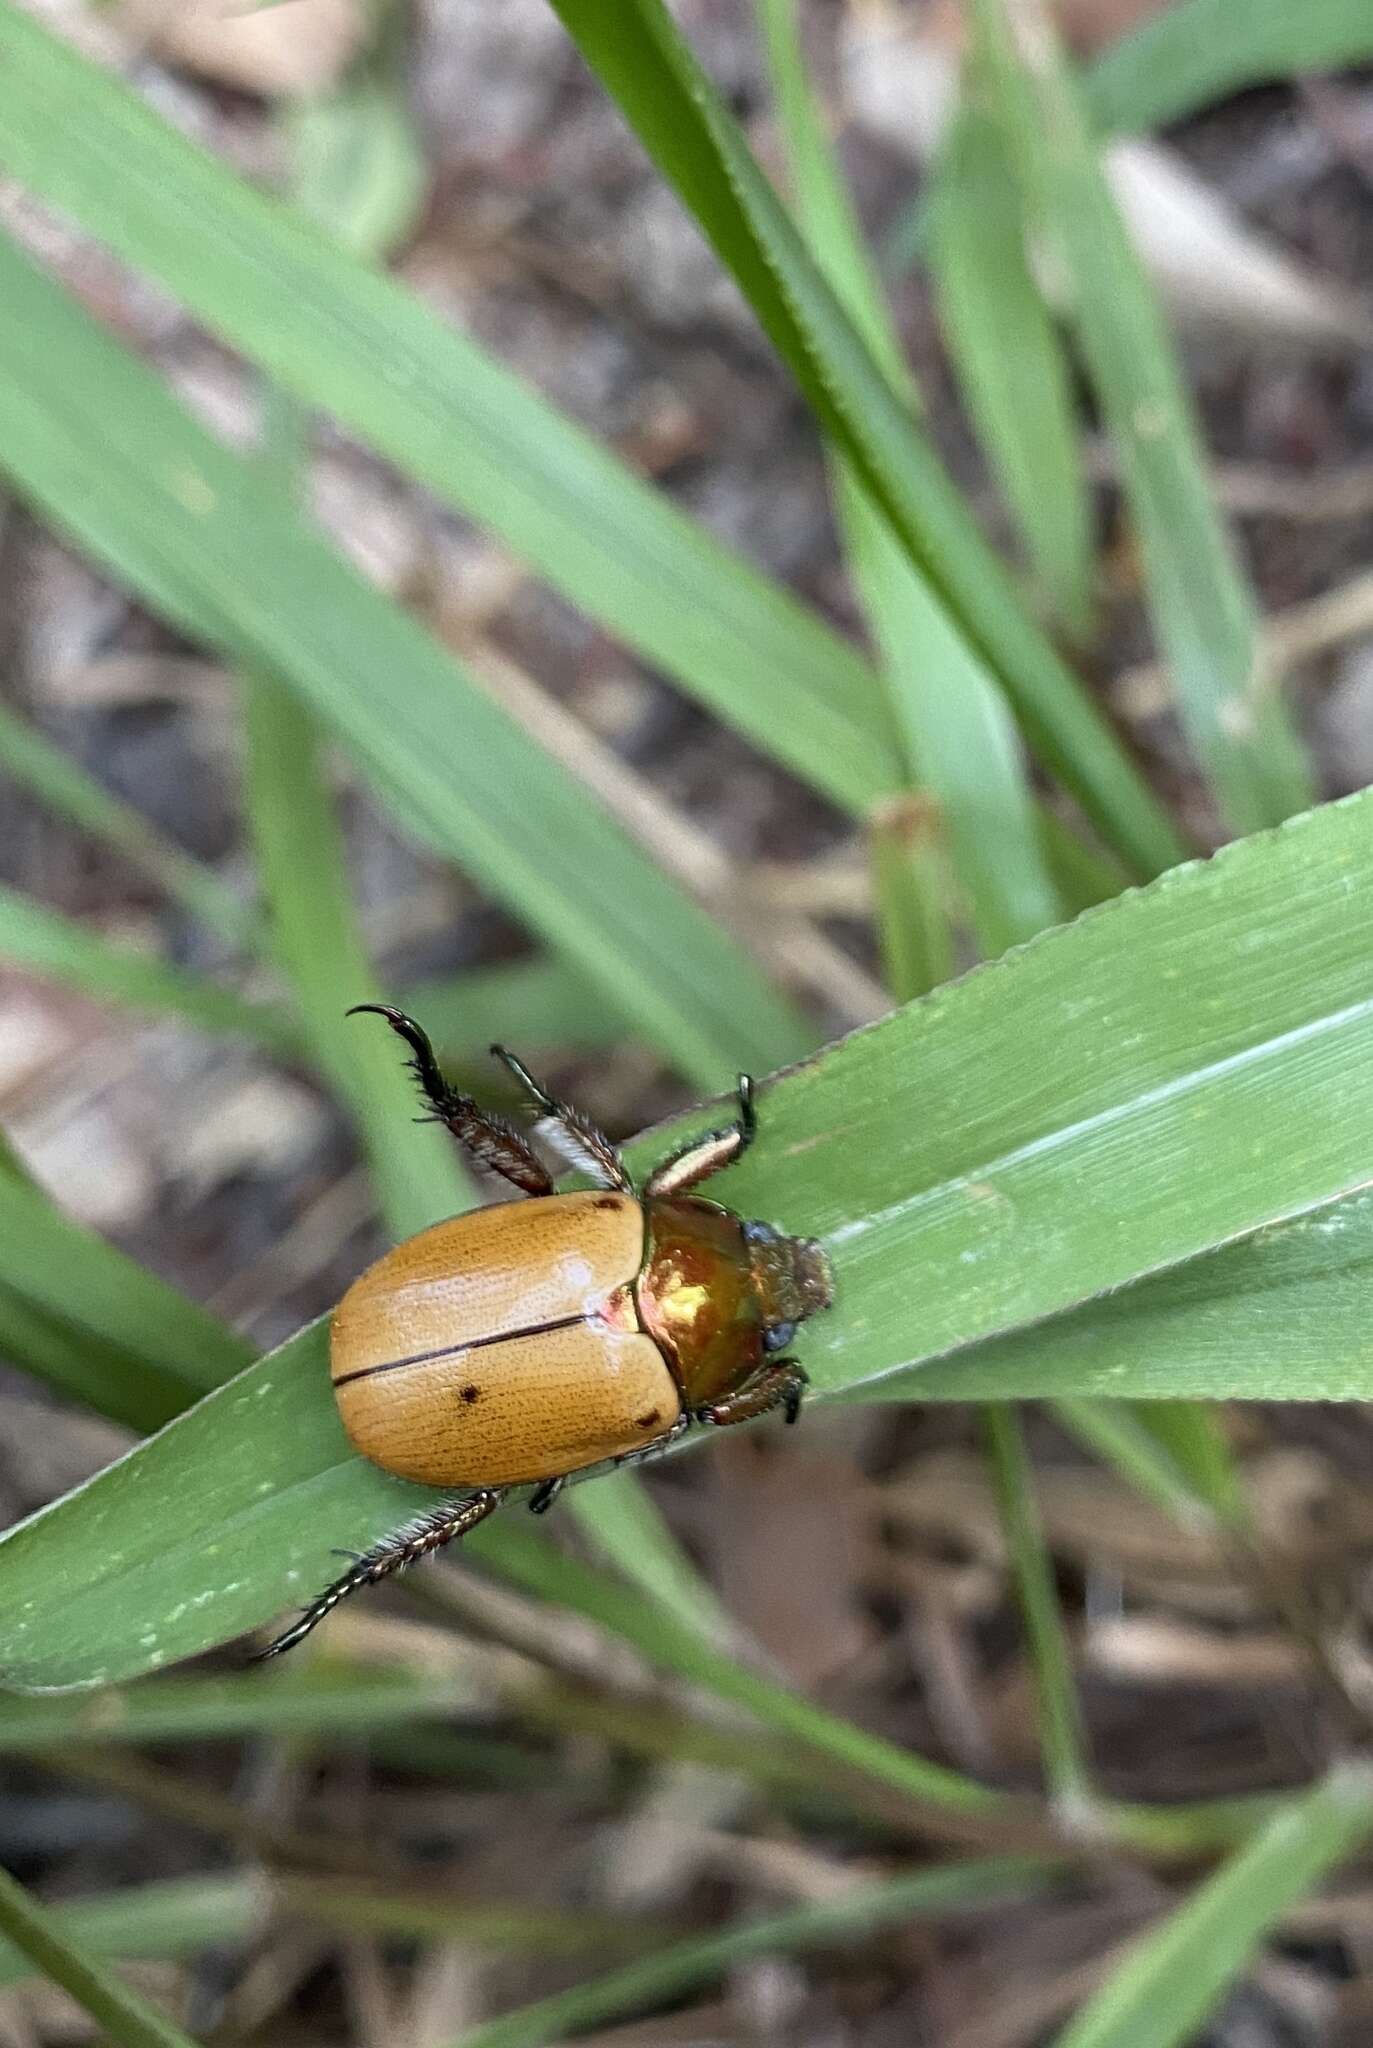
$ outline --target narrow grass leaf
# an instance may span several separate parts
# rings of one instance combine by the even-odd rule
[[[599,994],[566,963],[554,957],[534,957],[421,980],[404,987],[394,1000],[421,1018],[440,1052],[465,1059],[480,1053],[485,1067],[489,1044],[504,1037],[532,1052],[553,1048],[565,1053],[603,1049],[616,1038],[616,1019]]]
[[[176,1960],[219,1945],[250,1940],[264,1928],[271,1894],[261,1878],[241,1877],[180,1879],[132,1887],[109,1894],[52,1906],[47,1913],[53,1933],[91,1957],[112,1960]],[[0,1943],[0,1987],[8,1987],[34,1974],[39,1965],[24,1951],[8,1941]]]
[[[650,1956],[465,2032],[453,2048],[537,2048],[640,2013],[717,1980],[738,1965],[758,1957],[773,1957],[853,1942],[892,1925],[1035,1896],[1054,1886],[1059,1874],[1051,1863],[1030,1858],[1004,1858],[946,1865],[854,1887],[830,1899],[659,1948]]]
[[[1019,200],[1001,129],[989,111],[976,64],[966,62],[962,98],[934,171],[930,258],[941,321],[978,436],[1020,530],[1041,600],[1061,630],[1079,644],[1091,637],[1095,568],[1090,495],[1068,363],[1057,330],[1027,262]]]
[[[943,843],[940,817],[934,807],[913,794],[891,802],[874,816],[869,835],[873,898],[884,985],[896,1001],[912,1000],[951,978],[956,964],[951,910],[954,888],[947,848]]]
[[[0,17],[0,162],[177,295],[198,317],[305,402],[333,414],[366,443],[500,537],[567,596],[775,758],[857,815],[900,784],[895,754],[869,666],[818,617],[734,555],[465,337],[451,330],[415,298],[246,185],[173,129],[126,88],[5,0]]]
[[[982,1412],[983,1432],[1035,1680],[1040,1745],[1047,1788],[1053,1800],[1071,1807],[1085,1800],[1089,1790],[1084,1728],[1067,1636],[1035,1497],[1033,1473],[1015,1411],[1005,1403],[989,1403]]]
[[[1061,1426],[1095,1457],[1115,1469],[1126,1482],[1185,1527],[1210,1524],[1212,1517],[1184,1472],[1145,1423],[1146,1404],[1107,1399],[1065,1398],[1053,1403],[1053,1411]]]
[[[250,464],[210,438],[149,373],[8,243],[0,243],[0,457],[23,492],[170,621],[247,667],[265,667],[289,682],[365,761],[382,794],[412,830],[470,870],[600,987],[613,1004],[690,1074],[714,1079],[733,1069],[741,1048],[762,1069],[807,1050],[812,1034],[740,948],[632,843],[494,699],[413,622],[352,571]],[[7,75],[6,14],[0,13],[0,81]]]
[[[1120,455],[1125,494],[1139,534],[1153,628],[1169,663],[1183,721],[1231,828],[1242,832],[1276,822],[1310,801],[1310,776],[1280,700],[1265,679],[1259,660],[1257,607],[1208,492],[1202,450],[1190,401],[1160,309],[1109,188],[1047,9],[1040,0],[1019,0],[1013,14],[1004,0],[976,0],[973,13],[990,83],[1031,212],[1046,232],[1073,288],[1073,316],[1092,382]]]
[[[394,1038],[380,1020],[346,1015],[354,1004],[379,1000],[380,992],[360,935],[348,885],[345,850],[324,775],[315,719],[309,709],[272,678],[259,675],[246,681],[247,807],[278,960],[293,990],[316,1058],[359,1128],[387,1226],[397,1241],[469,1205],[472,1192],[447,1132],[434,1125],[416,1129],[417,1095]]]
[[[161,1363],[120,1346],[93,1331],[72,1324],[53,1309],[41,1307],[8,1286],[0,1285],[0,1357],[56,1393],[114,1421],[141,1432],[157,1429],[204,1390],[176,1365]]]
[[[198,973],[113,942],[19,892],[0,886],[0,961],[62,984],[94,999],[176,1019],[210,1031],[250,1036],[279,1054],[294,1054],[300,1047],[300,1034],[281,1006],[245,999]]]
[[[82,832],[109,847],[156,882],[169,897],[235,945],[255,947],[259,938],[256,915],[210,867],[188,854],[165,837],[136,810],[119,799],[30,722],[0,704],[0,773],[30,790]]]
[[[1373,1825],[1373,1781],[1365,1764],[1337,1768],[1318,1789],[1270,1822],[1247,1847],[1203,1883],[1169,1917],[1141,1940],[1057,2038],[1054,2048],[1181,2048],[1192,2041],[1286,1911],[1314,1891],[1326,1873],[1358,1849]]]
[[[179,1390],[183,1399],[191,1399],[222,1382],[252,1359],[253,1348],[186,1297],[107,1243],[66,1218],[43,1192],[9,1175],[0,1177],[0,1285],[24,1302],[59,1319],[74,1332],[89,1332],[107,1357],[120,1350],[140,1364],[140,1377],[129,1393],[130,1400],[150,1399],[159,1387]]]
[[[962,1351],[934,1376],[925,1369],[896,1380],[882,1397],[1012,1398],[1028,1384],[1053,1397],[1132,1393],[1138,1418],[1149,1404],[1185,1397],[1343,1401],[1368,1399],[1373,1373],[1367,1314],[1368,1289],[1373,1283],[1373,1197],[1362,1193],[1270,1228],[1032,1329]]]
[[[611,16],[593,0],[552,0],[570,32],[738,282],[825,429],[974,646],[998,676],[1032,746],[1076,795],[1107,841],[1146,873],[1171,863],[1179,851],[1172,829],[1077,680],[1027,616],[1001,563],[982,538],[969,509],[802,241],[661,0],[629,0]]]
[[[1228,0],[1174,0],[1174,4],[1145,20],[1138,28],[1110,46],[1085,73],[1083,88],[1087,112],[1103,131],[1132,132],[1158,128],[1247,87],[1373,61],[1373,21],[1363,0],[1305,0],[1297,7],[1288,0],[1249,0],[1239,9]]]
[[[637,1473],[630,1470],[607,1473],[594,1488],[574,1489],[567,1504],[572,1517],[582,1525],[588,1539],[628,1581],[659,1603],[668,1614],[713,1641],[727,1643],[738,1633],[728,1613],[676,1539]]]
[[[846,552],[882,661],[882,671],[913,778],[941,809],[954,864],[983,952],[991,957],[1057,919],[1058,905],[1045,867],[1020,744],[1000,686],[845,459],[831,458],[832,488]],[[893,322],[830,149],[802,59],[793,0],[758,0],[802,227],[817,263],[884,374],[907,401],[913,398]],[[920,907],[920,925],[929,932],[940,912],[942,898],[931,888]],[[913,886],[925,878],[923,864],[908,871]]]
[[[135,1993],[126,1989],[112,1972],[74,1946],[55,1917],[39,1907],[8,1872],[0,1868],[0,1933],[42,1973],[67,1992],[96,2022],[110,2040],[123,2048],[196,2048],[190,2037]]]
[[[1327,806],[1114,901],[856,1034],[759,1090],[760,1139],[716,1190],[737,1211],[822,1238],[835,1265],[836,1305],[803,1329],[796,1348],[813,1381],[812,1417],[837,1395],[973,1398],[1183,1395],[1373,1391],[1373,1358],[1365,1350],[1303,1380],[1281,1377],[1281,1349],[1247,1340],[1241,1354],[1188,1342],[1166,1372],[1136,1353],[1124,1289],[1137,1281],[1199,1255],[1367,1188],[1373,1175],[1373,794]],[[310,1596],[331,1573],[333,1546],[365,1547],[432,1498],[350,1456],[329,1390],[321,1333],[307,1334],[175,1422],[89,1486],[0,1541],[0,1634],[8,1683],[19,1689],[109,1681],[194,1653]],[[504,1516],[471,1546],[556,1598],[570,1573],[523,1515]],[[708,1648],[632,1592],[591,1579],[574,1604],[610,1601],[705,1683],[727,1687]],[[691,1118],[628,1148],[639,1171],[704,1119]],[[1077,1308],[1097,1327],[1075,1346],[1067,1310]],[[1116,1317],[1121,1340],[1103,1360],[1099,1331]],[[62,1595],[25,1611],[38,1583]],[[1303,1256],[1324,1244],[1313,1222]],[[1219,1255],[1242,1264],[1252,1245]]]

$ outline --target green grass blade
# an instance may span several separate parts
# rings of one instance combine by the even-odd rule
[[[1312,1382],[1283,1374],[1281,1302],[1266,1300],[1275,1343],[1201,1346],[1209,1305],[1200,1254],[1368,1187],[1373,1142],[1373,794],[1333,804],[1113,902],[851,1037],[760,1090],[760,1141],[718,1187],[732,1207],[823,1238],[835,1263],[836,1304],[797,1340],[821,1414],[825,1397],[870,1393],[958,1399],[1312,1392]],[[12,1686],[81,1684],[131,1675],[249,1628],[325,1580],[332,1546],[365,1547],[431,1498],[349,1455],[330,1393],[319,1334],[304,1337],[177,1421],[85,1490],[0,1542],[0,1634]],[[1145,1326],[1137,1281],[1191,1259],[1169,1282],[1201,1295],[1162,1323],[1187,1338],[1173,1367],[1133,1343]],[[471,1542],[526,1578],[568,1569],[518,1514]],[[711,1651],[652,1608],[642,1626],[710,1684]],[[1315,1381],[1344,1397],[1373,1391],[1366,1347]],[[1314,1219],[1300,1242],[1298,1283],[1339,1243]],[[700,1119],[636,1140],[628,1155],[640,1171]],[[23,1611],[35,1583],[63,1589],[39,1619]],[[1308,1354],[1330,1324],[1306,1298]],[[1075,1344],[1069,1308],[1081,1310],[1091,1334]],[[1217,1255],[1243,1271],[1252,1243]],[[1115,1321],[1117,1353],[1103,1357],[1101,1333]],[[584,1602],[622,1597],[596,1579]],[[155,1533],[142,1507],[159,1500]]]
[[[632,1584],[650,1596],[670,1615],[712,1641],[727,1642],[738,1633],[729,1614],[676,1539],[637,1473],[630,1470],[607,1473],[594,1488],[573,1491],[567,1503],[571,1516],[581,1524],[589,1541]]]
[[[972,643],[996,673],[1031,745],[1074,792],[1106,840],[1146,873],[1169,864],[1179,852],[1175,834],[1081,686],[1028,618],[1002,565],[982,538],[964,501],[823,276],[660,0],[633,0],[609,13],[594,0],[553,0],[557,11],[659,166],[680,194],[733,274],[821,422]]]
[[[914,778],[941,808],[956,871],[971,910],[981,950],[990,957],[1057,920],[1059,908],[1045,865],[1018,738],[999,685],[845,461],[831,462],[834,498],[852,570],[879,650],[894,717]],[[775,95],[780,109],[800,220],[816,261],[884,373],[904,396],[909,389],[898,340],[876,275],[830,150],[801,56],[793,0],[759,0]],[[927,930],[937,898],[930,891],[920,916]]]
[[[1113,1400],[1066,1398],[1053,1403],[1054,1414],[1064,1429],[1103,1462],[1114,1468],[1129,1484],[1184,1526],[1209,1525],[1212,1519],[1186,1474],[1145,1422],[1146,1404]]]
[[[360,936],[348,887],[344,846],[324,778],[315,721],[310,711],[273,679],[259,675],[245,683],[248,754],[247,799],[261,881],[280,964],[293,988],[315,1056],[359,1129],[387,1224],[397,1241],[470,1205],[471,1192],[450,1137],[436,1125],[416,1130],[416,1092],[392,1035],[378,1019],[347,1017],[352,1004],[378,1000],[381,994]]]
[[[166,617],[243,665],[278,673],[351,745],[412,831],[463,864],[567,957],[688,1074],[717,1080],[742,1062],[762,1069],[807,1050],[812,1034],[731,939],[647,858],[500,706],[416,625],[353,572],[248,463],[211,439],[159,383],[7,242],[0,241],[0,455],[20,489]]]
[[[141,1998],[126,1989],[111,1972],[81,1952],[64,1934],[57,1919],[41,1909],[9,1873],[0,1868],[0,1933],[46,1976],[66,1990],[120,2048],[196,2048],[190,2038]]]
[[[1313,1891],[1327,1872],[1355,1851],[1373,1826],[1373,1780],[1364,1764],[1337,1769],[1317,1790],[1272,1821],[1233,1860],[1206,1880],[1174,1913],[1143,1939],[1056,2039],[1055,2048],[1185,2048],[1286,1911]]]
[[[948,1865],[852,1888],[831,1899],[751,1921],[668,1946],[612,1972],[465,2032],[454,2048],[539,2048],[655,2006],[718,1979],[744,1961],[859,1940],[878,1929],[917,1918],[934,1917],[984,1903],[995,1905],[1040,1893],[1056,1881],[1054,1865],[1031,1858],[1004,1858]]]
[[[77,1327],[52,1310],[39,1307],[9,1286],[0,1285],[0,1357],[63,1397],[80,1402],[101,1415],[139,1431],[155,1430],[180,1411],[203,1390],[176,1365],[164,1364],[123,1348],[90,1330]]]
[[[1065,1627],[1035,1498],[1033,1472],[1015,1411],[1006,1403],[989,1403],[982,1412],[984,1437],[1035,1679],[1040,1742],[1047,1788],[1054,1801],[1072,1811],[1089,1797],[1089,1776],[1085,1753],[1085,1732]]]
[[[248,1940],[260,1931],[265,1919],[270,1894],[261,1880],[253,1877],[191,1878],[144,1885],[98,1897],[52,1906],[47,1913],[52,1932],[89,1956],[104,1959],[175,1960],[216,1945]],[[0,1987],[8,1987],[32,1975],[38,1966],[25,1952],[10,1942],[0,1943]]]
[[[299,1032],[282,1008],[244,999],[195,972],[103,939],[78,923],[20,893],[0,886],[0,961],[56,981],[95,999],[174,1018],[210,1031],[250,1036],[277,1053],[294,1054],[300,1049]]]
[[[930,257],[941,320],[975,427],[1021,533],[1040,597],[1069,638],[1084,644],[1091,634],[1095,572],[1091,502],[1069,367],[1058,333],[1027,262],[1016,184],[999,126],[985,105],[985,88],[973,64],[965,66],[964,95],[934,172]]]
[[[1367,1289],[1373,1284],[1373,1197],[1361,1193],[1228,1246],[1030,1330],[973,1347],[951,1361],[949,1374],[921,1371],[895,1381],[883,1397],[1012,1398],[1027,1385],[1048,1397],[1101,1396],[1130,1391],[1141,1404],[1187,1397],[1343,1401],[1368,1399]]]
[[[1373,22],[1363,0],[1252,0],[1237,9],[1229,0],[1178,0],[1111,46],[1088,70],[1083,81],[1087,110],[1097,126],[1106,131],[1135,132],[1162,126],[1247,87],[1373,60]]]
[[[1019,0],[1013,17],[1003,0],[976,0],[973,15],[998,111],[1031,211],[1049,235],[1072,286],[1076,327],[1092,382],[1119,451],[1124,489],[1140,538],[1153,627],[1171,669],[1183,721],[1229,824],[1240,832],[1273,823],[1310,802],[1310,776],[1280,700],[1265,680],[1259,660],[1257,607],[1207,489],[1202,451],[1190,401],[1160,309],[1105,179],[1075,86],[1043,0]]]
[[[343,1737],[400,1728],[417,1721],[448,1718],[455,1708],[453,1670],[424,1667],[421,1661],[404,1668],[342,1666],[325,1657],[277,1672],[156,1679],[119,1691],[36,1699],[0,1698],[0,1755],[28,1755],[72,1745],[176,1744],[310,1733]]]
[[[601,1050],[614,1041],[617,1022],[595,990],[562,960],[538,957],[421,980],[402,990],[395,1000],[421,1018],[441,1053],[468,1058],[480,1053],[484,1067],[490,1043],[505,1036],[529,1051],[557,1050],[563,1052]]]
[[[869,836],[875,918],[885,986],[898,1002],[921,996],[953,976],[956,958],[952,922],[953,881],[939,819],[934,809],[914,794],[886,806],[873,820]]]
[[[255,947],[258,937],[256,914],[210,868],[169,841],[137,811],[107,790],[33,725],[0,704],[0,773],[27,788],[79,829],[108,846],[152,878],[174,900],[234,944]]]
[[[119,1350],[140,1363],[142,1375],[130,1398],[151,1398],[159,1387],[187,1401],[224,1381],[252,1358],[252,1347],[187,1298],[102,1240],[65,1218],[44,1193],[9,1175],[0,1176],[0,1285],[31,1306],[57,1318],[73,1332],[90,1334],[106,1355]]]
[[[450,330],[416,299],[238,180],[130,93],[7,1],[0,15],[0,162],[160,281],[208,324],[301,400],[335,416],[366,443],[500,537],[569,598],[796,773],[856,815],[899,785],[899,770],[870,667],[816,616],[722,546],[465,337]]]

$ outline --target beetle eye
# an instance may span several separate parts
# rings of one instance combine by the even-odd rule
[[[742,1231],[745,1241],[751,1243],[771,1243],[778,1241],[778,1233],[771,1225],[759,1220],[748,1220],[743,1223]]]
[[[783,1349],[792,1341],[797,1327],[795,1322],[783,1322],[769,1327],[764,1334],[763,1343],[764,1350],[770,1353]]]

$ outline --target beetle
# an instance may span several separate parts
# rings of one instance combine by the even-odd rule
[[[691,1191],[745,1153],[757,1130],[753,1082],[739,1076],[737,1120],[691,1141],[660,1164],[637,1192],[618,1150],[589,1119],[548,1093],[505,1047],[491,1047],[538,1111],[537,1129],[595,1180],[589,1190],[563,1194],[523,1133],[447,1084],[426,1033],[406,1013],[389,1005],[361,1004],[348,1014],[380,1014],[411,1050],[409,1063],[430,1112],[474,1158],[532,1199],[496,1203],[439,1223],[391,1250],[352,1284],[333,1315],[330,1336],[331,1385],[353,1447],[386,1471],[433,1487],[465,1482],[471,1490],[420,1515],[356,1559],[259,1657],[274,1657],[298,1643],[344,1599],[470,1531],[499,1507],[513,1487],[532,1484],[531,1511],[546,1511],[572,1471],[656,1455],[694,1423],[727,1427],[780,1407],[794,1424],[808,1383],[801,1365],[785,1354],[799,1323],[832,1303],[832,1271],[818,1241],[791,1237]]]

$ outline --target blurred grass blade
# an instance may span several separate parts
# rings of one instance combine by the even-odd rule
[[[271,1894],[261,1878],[239,1876],[171,1880],[128,1888],[107,1895],[55,1905],[48,1911],[49,1925],[58,1937],[101,1959],[173,1960],[225,1944],[248,1941],[264,1928]],[[8,1987],[32,1975],[39,1966],[22,1950],[8,1942],[0,1943],[0,1987]]]
[[[1373,61],[1373,16],[1363,0],[1247,0],[1239,8],[1230,0],[1177,0],[1117,41],[1091,66],[1084,77],[1084,97],[1090,117],[1104,131],[1133,132],[1160,127],[1247,87]]]
[[[154,1679],[122,1691],[104,1690],[96,1697],[0,1698],[0,1755],[24,1755],[76,1745],[176,1744],[294,1734],[355,1735],[400,1728],[419,1720],[450,1718],[461,1699],[453,1668],[441,1661],[426,1671],[421,1661],[402,1668],[340,1665],[331,1658],[318,1657],[294,1670]]]
[[[1034,1676],[1040,1741],[1047,1790],[1056,1804],[1078,1808],[1090,1793],[1085,1753],[1085,1733],[1065,1625],[1034,1493],[1033,1472],[1014,1409],[1005,1403],[989,1403],[982,1412],[983,1431]]]
[[[313,714],[271,677],[257,676],[246,680],[247,807],[278,959],[293,989],[316,1057],[359,1129],[389,1231],[397,1241],[469,1206],[473,1195],[451,1138],[438,1126],[417,1127],[415,1089],[393,1036],[379,1020],[346,1016],[352,1004],[379,1000],[381,994],[360,936],[349,891],[343,842],[324,778]]]
[[[566,963],[555,958],[534,957],[411,982],[396,998],[402,1006],[422,1018],[440,1053],[467,1058],[479,1053],[485,1067],[490,1043],[503,1035],[529,1052],[555,1049],[565,1053],[602,1049],[615,1041],[616,1021],[594,989]]]
[[[139,1382],[129,1390],[131,1399],[151,1398],[161,1385],[189,1400],[222,1382],[253,1358],[252,1347],[187,1298],[99,1238],[66,1219],[44,1193],[9,1175],[0,1176],[0,1286],[80,1333],[90,1333],[99,1348],[97,1356],[122,1351],[139,1363]]]
[[[397,247],[416,225],[424,204],[428,173],[407,101],[403,72],[406,54],[400,10],[391,10],[379,21],[375,44],[330,92],[285,102],[279,114],[291,167],[291,199],[302,215],[321,223],[341,246],[365,257],[377,257]]]
[[[172,1017],[206,1030],[250,1036],[277,1053],[290,1055],[300,1051],[300,1033],[282,1007],[248,1000],[197,973],[104,939],[82,925],[13,890],[0,886],[0,962],[53,980],[94,999]]]
[[[1180,1366],[1161,1369],[1124,1339],[1149,1330],[1136,1289],[1133,1318],[1121,1311],[1128,1283],[1222,1245],[1369,1187],[1373,1138],[1373,793],[1328,806],[1115,901],[843,1041],[759,1091],[759,1142],[717,1187],[732,1208],[823,1239],[835,1264],[836,1302],[797,1339],[817,1397],[866,1392],[957,1399],[1175,1395],[1330,1391],[1323,1360],[1279,1381],[1270,1343],[1199,1345],[1186,1313]],[[20,1689],[113,1680],[210,1646],[313,1592],[331,1572],[334,1546],[364,1548],[431,1498],[349,1455],[328,1387],[320,1332],[297,1340],[62,1504],[0,1541],[0,1626],[8,1683]],[[751,1681],[635,1594],[592,1579],[573,1604],[610,1601],[697,1676],[757,1710]],[[517,1513],[469,1542],[554,1598],[570,1572]],[[706,1110],[628,1148],[637,1171],[712,1115]],[[799,1735],[812,1709],[762,1682],[767,1712]],[[1373,1392],[1368,1347],[1339,1363],[1339,1394]],[[62,1592],[39,1617],[23,1612],[35,1581]],[[1307,1351],[1332,1322],[1307,1294]],[[1069,1308],[1081,1308],[1092,1334],[1075,1344]],[[1205,1282],[1188,1312],[1206,1322]],[[159,1500],[156,1542],[142,1504]],[[822,1740],[843,1746],[826,1717]]]
[[[0,1284],[0,1357],[58,1394],[141,1433],[159,1428],[204,1390],[175,1365],[169,1365],[128,1350],[89,1330],[76,1326],[51,1309],[38,1306],[10,1287]]]
[[[0,772],[27,788],[79,829],[108,846],[153,879],[175,901],[235,945],[255,946],[259,937],[255,910],[241,901],[210,867],[181,850],[131,807],[112,794],[33,725],[0,704]]]
[[[722,1977],[739,1964],[757,1957],[773,1957],[854,1941],[885,1927],[987,1904],[993,1906],[1039,1894],[1056,1882],[1056,1868],[1048,1861],[1011,1857],[947,1865],[846,1889],[832,1898],[664,1947],[607,1975],[556,1994],[466,2032],[453,2048],[536,2048],[575,2037],[587,2029],[647,2011]]]
[[[589,1542],[634,1585],[661,1604],[668,1614],[711,1640],[725,1645],[739,1633],[726,1609],[721,1605],[710,1586],[678,1542],[638,1474],[630,1469],[606,1474],[594,1488],[572,1490],[567,1505],[572,1518],[581,1524]]]
[[[448,503],[494,531],[566,596],[796,773],[857,816],[900,783],[892,743],[869,666],[813,613],[731,553],[464,336],[452,331],[416,299],[238,180],[103,72],[5,0],[0,5],[0,163],[160,282],[285,389],[325,411]]]
[[[1019,201],[1001,130],[985,104],[985,86],[974,63],[965,60],[963,95],[933,174],[930,257],[941,320],[978,435],[1023,537],[1037,588],[1058,626],[1079,644],[1091,638],[1095,570],[1090,496],[1069,368],[1057,331],[1027,262]]]
[[[884,985],[898,1003],[922,995],[952,977],[956,962],[950,910],[954,889],[947,849],[942,843],[941,822],[935,807],[914,794],[890,801],[874,818],[870,832],[873,897]]]
[[[1120,456],[1125,494],[1140,537],[1152,625],[1170,666],[1184,724],[1231,828],[1241,832],[1277,822],[1310,801],[1310,776],[1281,702],[1260,669],[1257,607],[1208,492],[1203,455],[1189,399],[1161,312],[1107,184],[1044,0],[1017,0],[1013,15],[1004,0],[975,0],[971,17],[1030,211],[1047,233],[1073,287],[1074,320],[1092,381]]]
[[[1146,873],[1171,864],[1179,852],[1173,830],[1078,682],[1028,618],[1001,563],[983,539],[965,503],[807,250],[661,0],[630,0],[610,13],[595,0],[552,0],[557,11],[657,163],[696,216],[802,389],[817,417],[968,638],[998,676],[1031,745],[1075,794],[1106,840]]]
[[[1058,905],[1045,867],[1022,752],[1001,689],[846,461],[836,455],[831,462],[832,488],[848,558],[878,647],[895,720],[915,782],[937,802],[982,951],[991,957],[1057,919]],[[817,263],[894,389],[912,400],[900,344],[823,128],[799,48],[794,0],[758,0],[774,88],[782,120],[800,219]],[[920,926],[931,934],[942,900],[931,888],[920,907]],[[919,882],[925,871],[917,866],[908,877]]]
[[[121,2048],[196,2048],[190,2038],[136,1994],[126,1989],[111,1972],[85,1955],[65,1936],[54,1916],[41,1909],[8,1872],[0,1868],[0,1933],[41,1972],[66,1991],[95,2021],[109,2039]]]
[[[812,1033],[736,944],[635,846],[494,699],[413,622],[363,581],[244,460],[214,441],[155,379],[7,242],[0,241],[0,456],[22,491],[170,621],[247,667],[261,666],[287,680],[366,762],[385,799],[426,842],[460,862],[562,952],[689,1075],[716,1080],[742,1063],[763,1069],[807,1050]]]
[[[1184,1472],[1146,1424],[1147,1404],[1107,1399],[1067,1398],[1053,1403],[1053,1412],[1063,1428],[1096,1457],[1113,1468],[1135,1489],[1185,1527],[1210,1526],[1213,1517]]]
[[[1269,1823],[1232,1861],[1207,1879],[1170,1916],[1140,1941],[1056,2039],[1054,2048],[1180,2048],[1196,2040],[1200,2029],[1284,1913],[1311,1893],[1328,1871],[1355,1852],[1373,1825],[1373,1781],[1365,1764],[1338,1767],[1317,1790]]]

